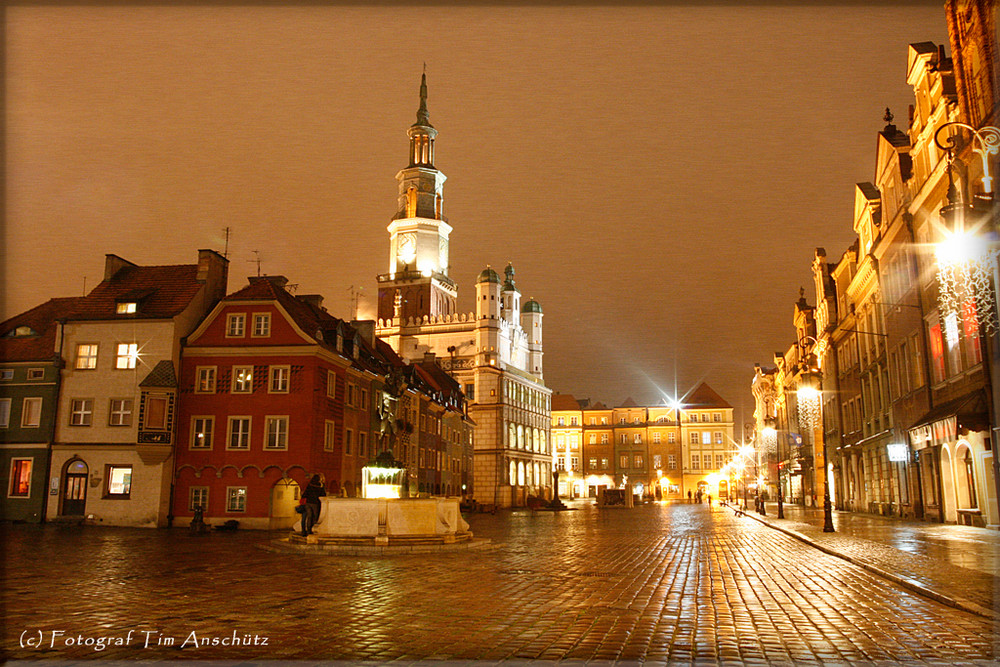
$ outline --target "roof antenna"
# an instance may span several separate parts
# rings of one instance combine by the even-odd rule
[[[253,250],[252,252],[256,258],[245,261],[253,263],[254,261],[257,265],[257,277],[261,277],[261,265],[262,261],[259,250]]]
[[[227,226],[223,230],[225,234],[225,247],[223,255],[224,258],[228,259],[229,252],[228,249],[231,232],[231,227]]]

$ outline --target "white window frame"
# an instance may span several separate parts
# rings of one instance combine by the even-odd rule
[[[135,314],[137,310],[137,302],[118,302],[116,305],[116,314]]]
[[[701,444],[706,445],[712,444],[712,437],[711,432],[707,431],[702,432],[701,440],[702,440]]]
[[[116,346],[115,370],[131,370],[135,369],[138,356],[138,345],[135,343],[118,343]]]
[[[226,486],[227,495],[226,500],[226,513],[246,513],[247,486]]]
[[[271,313],[253,313],[252,324],[251,337],[256,338],[263,338],[270,337],[271,325]]]
[[[75,370],[93,370],[97,368],[99,345],[96,343],[80,343],[76,345],[76,358],[74,366]]]
[[[27,371],[27,380],[39,380],[44,379],[45,372],[43,368],[29,368]]]
[[[700,454],[691,454],[691,470],[701,470],[701,459]]]
[[[288,449],[289,431],[289,417],[286,415],[269,415],[265,417],[265,423],[263,445],[263,449],[267,451],[279,451]]]
[[[268,392],[273,394],[280,393],[288,393],[290,384],[290,366],[286,365],[280,366],[269,366]]]
[[[210,450],[213,448],[214,430],[214,423],[215,419],[214,415],[195,415],[191,417],[191,436],[189,445],[189,449],[196,450]],[[198,436],[203,433],[207,434],[202,445],[198,445]],[[201,424],[202,428],[198,428]]]
[[[133,408],[134,406],[133,399],[127,398],[113,398],[109,400],[109,406],[108,425],[114,427],[128,427],[132,425]]]
[[[656,471],[662,469],[662,456],[659,454],[653,454],[653,467]]]
[[[724,436],[723,432],[713,432],[713,440],[715,444],[723,444],[724,440]]]
[[[206,510],[208,506],[210,487],[206,486],[194,486],[189,487],[188,510],[192,512],[200,508]],[[196,504],[196,496],[199,496],[200,504]]]
[[[70,415],[69,426],[89,427],[93,425],[94,403],[94,399],[90,398],[75,398],[70,400]]]
[[[327,397],[332,399],[336,397],[337,375],[333,370],[327,370],[327,382],[326,393]]]
[[[227,421],[227,430],[226,449],[234,451],[249,451],[252,432],[252,417],[248,415],[230,415]],[[247,427],[245,432],[241,429],[239,432],[241,446],[233,446],[234,424],[245,422]]]
[[[228,313],[226,317],[226,321],[225,338],[244,338],[246,331],[246,313],[241,312],[239,313]]]
[[[700,444],[700,439],[699,432],[694,431],[690,433],[690,444]]]
[[[0,398],[0,428],[9,428],[12,405],[12,398]]]
[[[250,365],[234,365],[232,368],[231,389],[231,393],[238,394],[249,394],[253,393],[253,384],[254,366]]]
[[[21,428],[36,428],[40,427],[43,401],[42,397],[25,397],[22,402],[21,421]],[[38,407],[34,412],[29,408],[29,405],[34,405]],[[30,422],[29,418],[33,413],[35,417],[34,423]]]
[[[217,366],[196,366],[195,393],[211,394],[216,392],[217,370]]]
[[[675,454],[668,454],[668,470],[675,470],[677,467],[677,460]]]

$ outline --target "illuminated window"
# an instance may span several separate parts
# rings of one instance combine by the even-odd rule
[[[661,442],[661,433],[657,431],[653,433],[653,443],[656,444],[660,444]]]
[[[196,384],[196,393],[214,393],[216,389],[216,372],[217,370],[215,366],[209,367],[197,367],[196,372],[197,377]]]
[[[252,393],[253,366],[234,366],[232,374],[232,393]]]
[[[936,383],[942,382],[945,378],[945,368],[944,351],[941,327],[939,322],[929,328],[928,334],[931,356],[931,364],[933,382]]]
[[[189,492],[189,503],[188,507],[189,511],[194,511],[198,509],[207,510],[208,502],[209,487],[190,487]]]
[[[289,389],[290,366],[271,366],[270,370],[269,393],[287,393]]]
[[[713,437],[714,435],[714,442],[717,444],[722,444],[723,442],[723,433],[721,432],[714,432]]]
[[[588,462],[589,469],[596,469],[597,467],[598,459],[596,458],[590,458],[589,457]]]
[[[255,313],[253,316],[253,322],[252,337],[268,337],[270,334],[270,329],[271,317],[270,313]]]
[[[578,425],[578,417],[574,416],[570,418],[570,425],[574,426]]]
[[[702,444],[711,444],[711,438],[712,436],[710,432],[706,431],[701,433],[701,440]]]
[[[134,369],[136,366],[136,360],[138,355],[137,350],[137,344],[133,343],[123,343],[117,345],[117,351],[115,369]]]
[[[132,314],[136,313],[137,307],[137,302],[118,302],[116,309],[117,314]]]
[[[609,465],[609,459],[607,458],[601,458],[601,468],[604,469],[608,469]]]
[[[128,499],[130,496],[132,471],[132,465],[108,465],[106,468],[104,498],[109,499]]]
[[[589,439],[588,444],[596,444],[596,434],[591,433],[590,435],[589,433]]]
[[[607,433],[602,433],[600,437],[600,440],[601,444],[608,444],[609,440],[609,437]]]
[[[15,458],[11,460],[10,486],[8,492],[8,497],[30,497],[31,474],[33,459],[29,458]]]
[[[642,444],[642,435],[637,433],[635,434],[634,435],[634,444]]]
[[[271,450],[282,450],[287,449],[288,437],[289,421],[287,416],[270,416],[265,418],[265,436],[264,449]]]
[[[211,449],[214,429],[214,417],[208,416],[192,417],[191,428],[192,437],[190,445],[191,449]]]
[[[75,368],[81,370],[97,368],[98,344],[79,344],[77,347],[76,361]]]
[[[228,449],[235,450],[245,450],[249,449],[251,426],[251,417],[229,417]]]
[[[603,425],[607,425],[608,421],[607,422],[607,417],[601,417],[600,422]]]
[[[629,468],[629,455],[620,455],[620,468],[625,469]]]
[[[668,432],[667,437],[667,442],[673,445],[676,441],[676,436],[675,432]]]
[[[623,445],[628,443],[627,442],[627,434],[620,434],[619,443]]]
[[[227,315],[226,326],[226,337],[243,337],[245,334],[245,329],[246,315],[243,313],[236,313]]]
[[[111,399],[109,407],[109,426],[130,426],[132,422],[133,401],[130,399]]]
[[[653,468],[658,470],[662,468],[662,456],[656,453],[653,457]]]
[[[566,418],[561,416],[557,418],[557,426],[565,426],[566,424],[565,419]]]
[[[227,497],[226,512],[245,512],[246,508],[247,487],[227,487]]]
[[[634,468],[642,468],[644,463],[642,454],[637,454],[633,456],[634,460]]]
[[[70,425],[75,426],[91,426],[93,414],[93,399],[72,399],[71,404]]]
[[[579,463],[579,457],[571,457],[571,470],[575,471],[579,471],[580,470]]]

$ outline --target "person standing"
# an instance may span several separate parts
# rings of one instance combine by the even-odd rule
[[[318,519],[320,512],[320,498],[327,495],[319,476],[319,474],[314,474],[302,495],[304,501],[305,511],[302,516],[302,536],[306,536],[312,533],[312,529]]]

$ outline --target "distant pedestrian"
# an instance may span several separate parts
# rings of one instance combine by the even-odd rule
[[[303,537],[312,534],[312,529],[318,519],[320,512],[320,498],[327,495],[318,474],[314,475],[303,493],[305,511],[302,516],[302,528],[301,533]]]
[[[688,496],[689,504],[692,500],[692,492],[690,489],[687,493],[687,498]]]
[[[707,502],[710,508],[711,508],[712,504],[712,496],[713,495],[709,494],[707,496]]]

